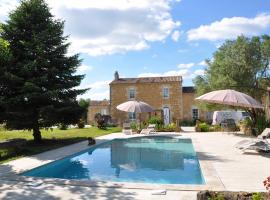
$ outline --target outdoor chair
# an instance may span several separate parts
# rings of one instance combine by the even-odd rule
[[[147,128],[146,129],[142,129],[140,133],[141,134],[145,134],[156,133],[155,128],[156,125],[154,124],[149,124]]]
[[[123,127],[122,132],[125,134],[132,134],[132,131],[130,123],[123,123]]]
[[[241,141],[236,144],[235,147],[243,151],[248,150],[257,150],[266,151],[270,151],[270,145],[268,141],[267,142],[267,138],[270,138],[270,128],[265,128],[263,132],[259,135],[258,135],[256,139],[247,140],[249,139],[243,140]]]
[[[236,131],[236,125],[234,119],[226,119],[222,121],[221,124],[221,128],[223,131],[232,132]]]

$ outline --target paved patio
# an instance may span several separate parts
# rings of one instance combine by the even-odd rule
[[[34,156],[13,161],[0,166],[0,199],[93,199],[170,199],[195,200],[197,191],[193,191],[189,188],[181,187],[172,187],[172,189],[167,189],[167,195],[152,195],[153,191],[166,188],[162,185],[149,185],[145,188],[127,187],[123,184],[115,185],[105,185],[69,184],[69,181],[45,181],[40,185],[32,186],[27,182],[31,183],[31,179],[18,178],[12,174],[20,172],[61,158],[87,148],[86,142],[82,142],[70,146],[47,152]],[[265,191],[262,182],[266,177],[270,175],[270,155],[266,154],[259,154],[255,152],[251,152],[243,154],[232,146],[244,137],[223,133],[194,133],[192,128],[185,128],[182,137],[191,137],[196,150],[200,159],[204,175],[208,181],[212,181],[212,176],[220,183],[209,187],[214,190],[249,191]],[[118,133],[100,137],[99,142],[117,137],[129,137],[122,134]],[[209,174],[211,171],[213,175]]]

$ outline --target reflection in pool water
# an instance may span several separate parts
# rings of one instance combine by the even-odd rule
[[[202,176],[198,160],[191,141],[190,139],[178,139],[167,137],[156,136],[154,137],[140,137],[125,139],[117,139],[98,145],[87,150],[65,158],[34,169],[23,174],[25,176],[48,177],[68,179],[76,179],[102,181],[140,182],[149,183],[178,184],[204,184],[204,180]]]

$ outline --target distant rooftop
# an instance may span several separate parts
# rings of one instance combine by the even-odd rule
[[[90,106],[108,106],[109,104],[109,100],[91,100],[90,102]]]
[[[173,76],[155,77],[149,77],[131,78],[119,78],[119,75],[116,71],[115,78],[110,84],[123,83],[154,83],[165,82],[163,83],[170,82],[182,82],[182,77],[180,76]]]
[[[182,92],[185,93],[194,93],[195,92],[195,88],[192,86],[183,86],[182,88]]]

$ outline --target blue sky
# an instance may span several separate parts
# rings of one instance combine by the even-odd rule
[[[242,34],[249,36],[265,34],[270,34],[270,2],[266,0],[225,0],[219,1],[213,0],[100,0],[47,0],[55,17],[66,20],[65,33],[70,35],[71,48],[69,53],[80,53],[83,61],[78,73],[87,75],[80,86],[93,88],[83,96],[84,98],[99,99],[108,98],[109,92],[108,84],[113,78],[114,71],[118,70],[121,77],[161,76],[172,75],[183,75],[183,85],[192,85],[192,78],[203,73],[205,66],[204,59],[211,59],[213,52],[227,39],[233,39]],[[6,20],[8,12],[18,5],[17,0],[0,0],[0,20]]]

